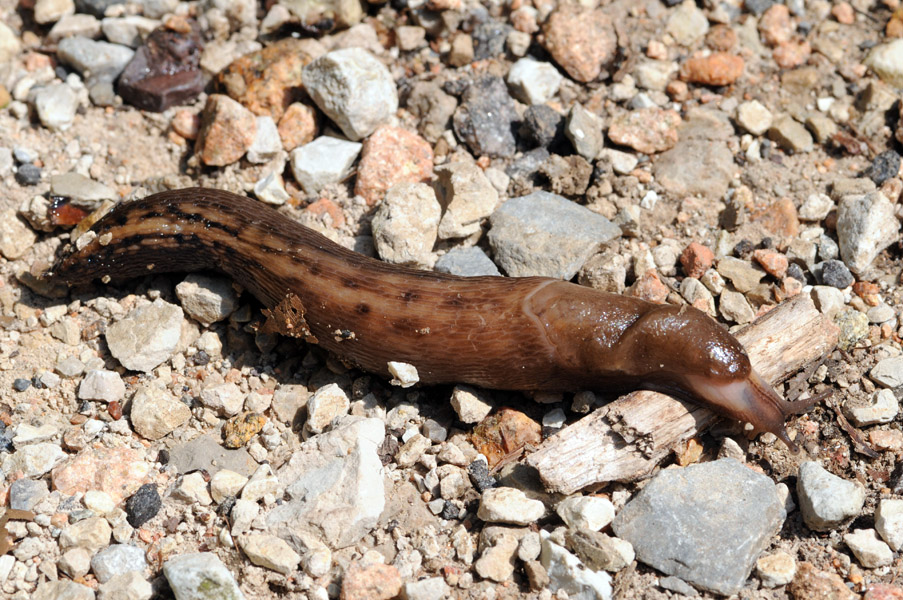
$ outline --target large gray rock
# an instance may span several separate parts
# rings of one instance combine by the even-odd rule
[[[284,466],[277,473],[280,485],[285,488],[288,500],[270,512],[267,518],[267,528],[286,541],[300,554],[304,555],[304,545],[297,536],[298,532],[309,532],[316,535],[333,548],[343,548],[357,542],[376,525],[385,504],[385,495],[382,465],[377,451],[385,437],[385,424],[379,419],[346,416],[338,419],[332,430],[309,438]]]
[[[620,512],[612,524],[616,535],[632,544],[639,560],[669,575],[675,575],[700,588],[724,595],[734,594],[742,588],[758,556],[768,545],[772,535],[780,528],[787,514],[771,479],[755,472],[733,459],[722,459],[713,462],[662,471],[632,500]]]
[[[490,218],[492,227],[488,236],[497,263],[510,276],[542,276],[570,280],[589,258],[602,246],[620,235],[620,229],[606,218],[560,196],[542,191],[538,191],[526,196],[510,199],[499,207]]]

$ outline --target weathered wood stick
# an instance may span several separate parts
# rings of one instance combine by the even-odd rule
[[[655,392],[641,391],[628,394],[601,408],[543,442],[537,451],[526,458],[526,463],[536,468],[547,490],[569,494],[591,485],[612,481],[630,481],[644,478],[679,444],[698,434],[719,417],[708,409]],[[774,384],[785,380],[808,364],[824,356],[836,346],[839,332],[837,326],[817,310],[808,295],[802,295],[780,305],[738,332],[736,336],[746,349],[754,368],[768,381]]]

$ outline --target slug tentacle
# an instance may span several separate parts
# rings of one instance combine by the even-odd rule
[[[355,254],[258,201],[217,190],[194,188],[164,192],[117,206],[92,227],[95,238],[78,249],[68,248],[51,271],[53,279],[75,285],[98,278],[139,276],[143,274],[210,269],[229,275],[263,303],[269,329],[313,342],[364,370],[388,376],[388,361],[406,362],[416,367],[421,383],[468,383],[492,389],[564,391],[649,388],[693,398],[725,416],[750,422],[759,429],[770,431],[795,448],[784,429],[784,419],[814,403],[786,403],[751,369],[747,355],[737,340],[703,313],[690,307],[663,306],[547,278],[460,277],[397,266]]]

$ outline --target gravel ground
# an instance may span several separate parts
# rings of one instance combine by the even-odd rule
[[[656,598],[734,595],[744,598],[901,598],[902,497],[903,280],[900,89],[903,83],[903,11],[898,0],[603,1],[561,5],[545,0],[441,0],[364,3],[239,2],[0,0],[0,486],[9,540],[0,546],[0,598],[109,598],[250,598]],[[195,184],[253,196],[349,248],[395,263],[462,274],[544,275],[663,303],[692,304],[732,329],[751,322],[785,300],[804,293],[839,329],[839,347],[779,389],[787,396],[833,390],[833,398],[787,423],[802,451],[795,455],[769,433],[750,440],[738,426],[723,422],[679,447],[648,480],[613,483],[567,496],[548,493],[516,460],[612,394],[524,395],[447,386],[403,388],[347,367],[314,346],[259,332],[261,306],[222,276],[171,274],[64,290],[39,280],[82,218],[122,200]]]

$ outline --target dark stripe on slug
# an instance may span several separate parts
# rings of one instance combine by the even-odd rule
[[[351,289],[356,289],[361,286],[355,279],[348,277],[344,277],[346,278],[342,278],[341,282],[344,287]]]

